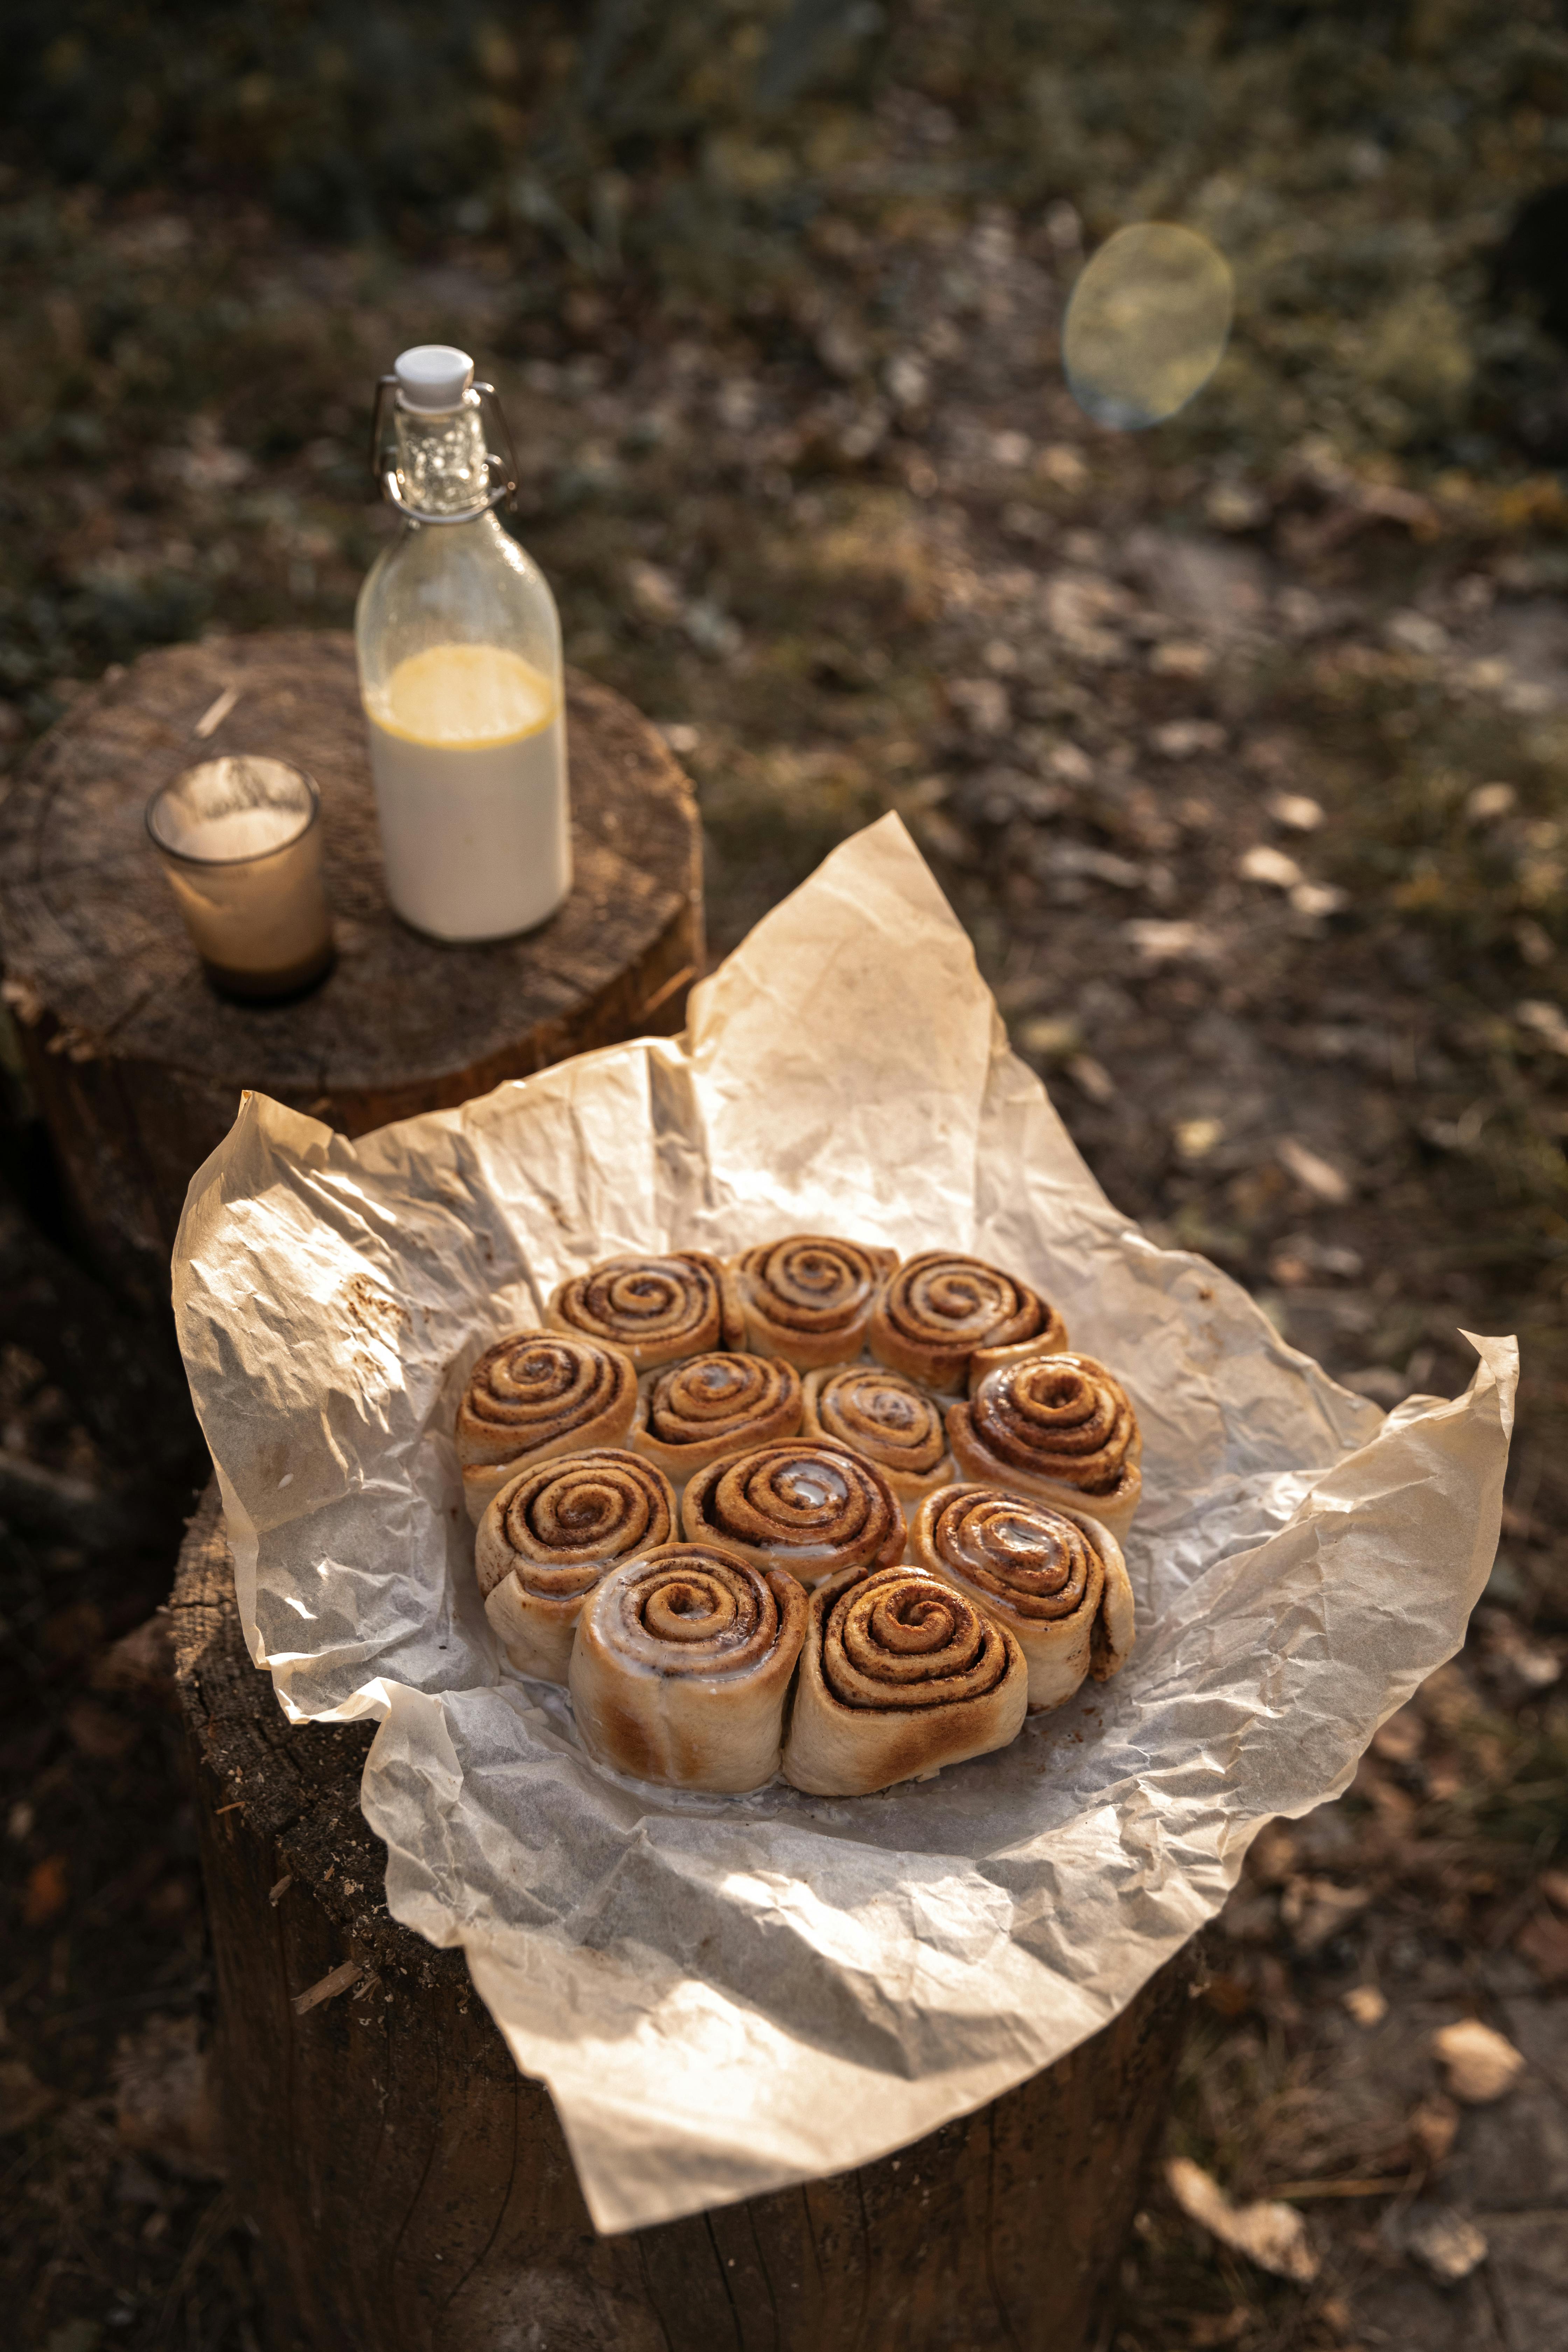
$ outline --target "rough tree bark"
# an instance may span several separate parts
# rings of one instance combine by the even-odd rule
[[[1169,1965],[1111,2026],[1051,2070],[891,2158],[847,2174],[622,2237],[594,2233],[548,2094],[518,2073],[455,1953],[437,1951],[391,1920],[381,1895],[384,1853],[358,1810],[368,1727],[289,1727],[243,1646],[216,1493],[210,1490],[183,1550],[173,1610],[180,1696],[193,1758],[218,1990],[220,2082],[237,2192],[260,2231],[280,2324],[325,2352],[1079,2352],[1093,2339],[1163,2116],[1188,2010],[1186,1956]],[[337,1984],[300,2012],[299,1996]]]

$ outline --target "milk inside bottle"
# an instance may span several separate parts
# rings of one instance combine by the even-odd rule
[[[560,632],[553,599],[537,567],[497,520],[481,406],[468,355],[447,346],[421,346],[402,354],[388,383],[396,439],[381,480],[404,520],[398,538],[378,559],[363,585],[356,614],[356,644],[390,902],[404,920],[443,941],[489,940],[533,928],[557,909],[571,887],[571,854]]]

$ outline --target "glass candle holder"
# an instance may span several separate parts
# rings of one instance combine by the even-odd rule
[[[208,761],[182,773],[153,794],[145,812],[147,827],[207,976],[221,992],[251,1000],[273,1000],[302,992],[324,977],[334,958],[331,919],[323,888],[320,793],[310,775],[284,761],[254,755],[235,755]]]

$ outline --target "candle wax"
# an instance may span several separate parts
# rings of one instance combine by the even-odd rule
[[[302,830],[304,818],[300,809],[263,805],[242,807],[194,818],[172,810],[164,824],[171,845],[187,857],[216,862],[260,856],[283,846]]]

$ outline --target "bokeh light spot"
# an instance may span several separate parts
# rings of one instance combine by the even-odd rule
[[[1085,413],[1097,423],[1127,431],[1149,426],[1176,413],[1206,382],[1223,356],[1234,311],[1233,273],[1224,257],[1201,235],[1171,223],[1131,226],[1114,233],[1088,263],[1072,290],[1063,328],[1063,362],[1069,388]]]

